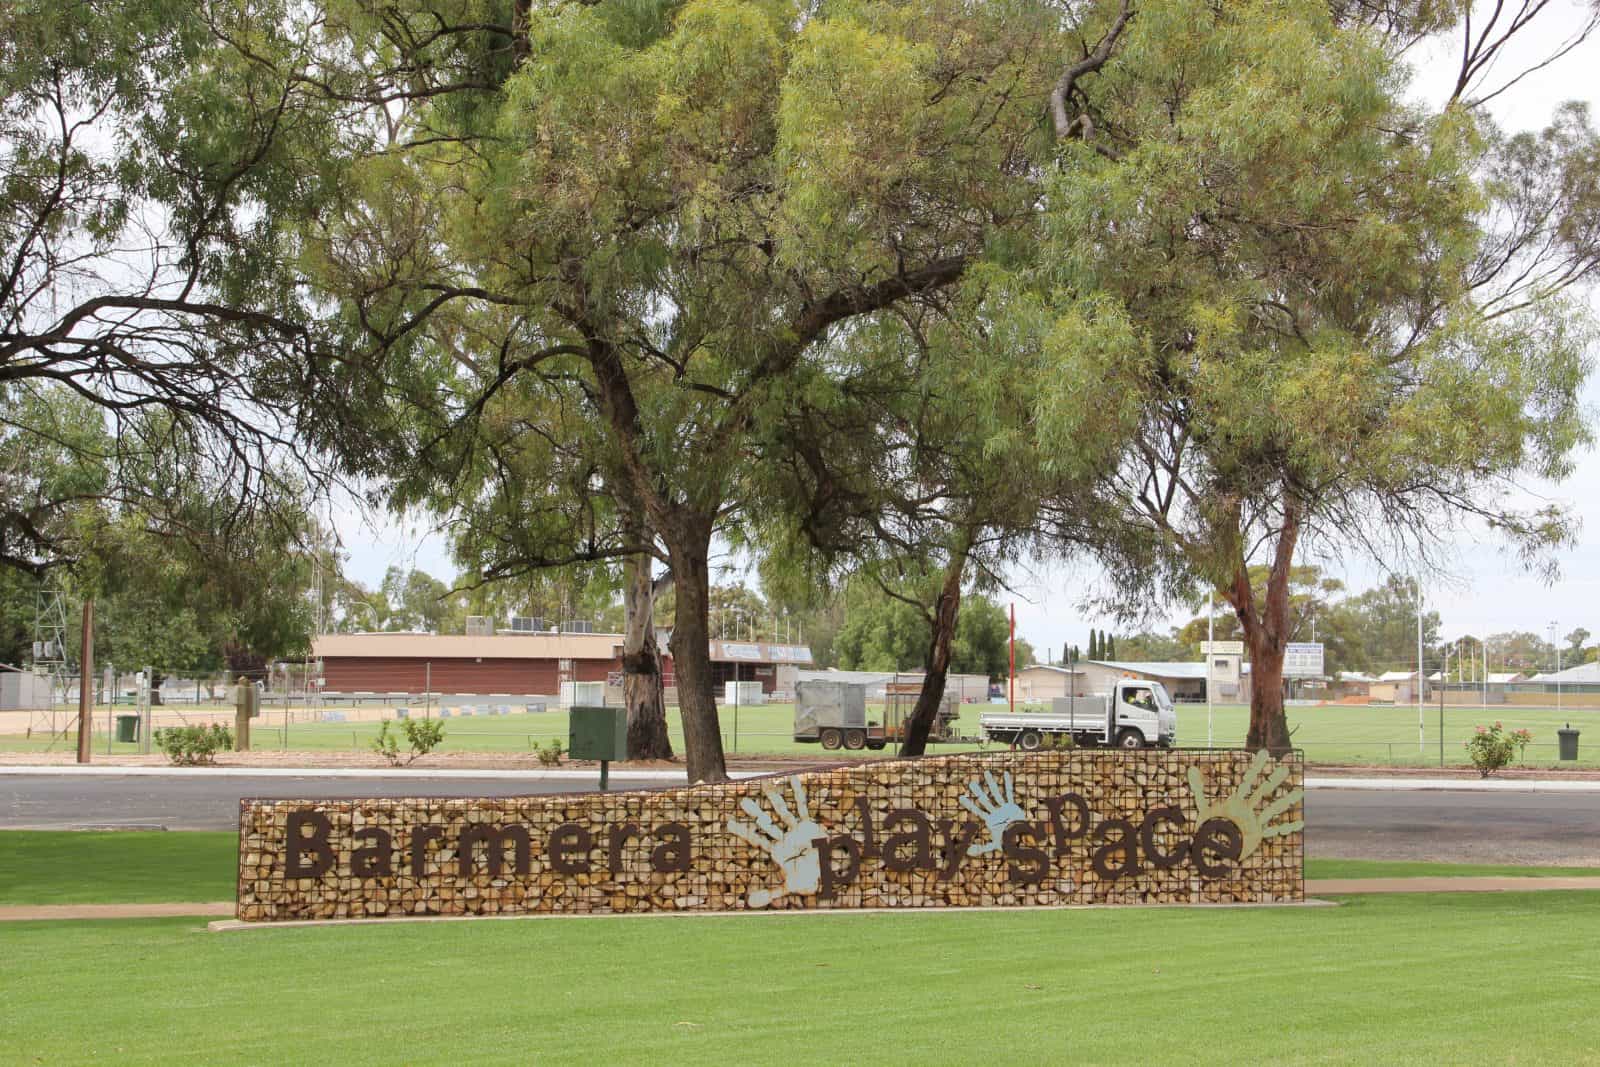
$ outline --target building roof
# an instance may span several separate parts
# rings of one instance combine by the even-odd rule
[[[1205,662],[1151,661],[1134,662],[1128,661],[1088,661],[1100,666],[1112,669],[1159,678],[1166,678],[1190,680],[1204,680],[1206,676],[1206,666]]]
[[[1415,680],[1417,673],[1414,669],[1413,671],[1388,671],[1378,676],[1375,680],[1379,682],[1397,682],[1402,681]]]
[[[1338,673],[1338,680],[1342,682],[1348,682],[1369,683],[1378,679],[1373,676],[1362,672],[1352,671],[1342,671]]]
[[[317,635],[312,641],[314,658],[369,657],[421,659],[556,659],[615,660],[624,639],[623,635],[533,632],[474,635],[418,633],[370,633]],[[813,658],[809,647],[751,642],[710,641],[711,660],[721,662],[776,663],[810,664]]]
[[[1557,671],[1536,674],[1526,680],[1532,682],[1593,683],[1600,683],[1600,662],[1590,662]]]
[[[1526,676],[1525,672],[1490,672],[1487,676],[1487,681],[1491,684],[1503,684],[1523,680]]]
[[[1021,674],[1027,671],[1039,670],[1063,674],[1080,675],[1084,673],[1080,670],[1070,669],[1063,666],[1050,664],[1039,664],[1035,663],[1018,669],[1017,673]]]

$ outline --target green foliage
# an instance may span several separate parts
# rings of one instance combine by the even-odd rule
[[[1490,727],[1477,726],[1474,733],[1464,744],[1473,765],[1479,772],[1481,777],[1486,778],[1510,763],[1532,738],[1528,731],[1522,730],[1514,734],[1505,730],[1501,722],[1497,721]],[[1526,735],[1525,739],[1517,735]]]
[[[865,582],[854,581],[847,587],[845,620],[833,642],[839,668],[874,671],[907,671],[924,669],[932,629],[926,615],[917,606],[889,596]],[[950,671],[999,678],[1006,676],[1009,660],[1009,623],[1005,610],[987,597],[971,593],[964,598],[951,647]],[[1018,666],[1024,666],[1031,650],[1019,641]]]
[[[393,766],[408,766],[435,750],[444,741],[444,727],[441,720],[408,718],[400,721],[401,732],[408,747],[408,753],[403,757],[399,750],[399,738],[391,729],[391,720],[384,720],[381,724],[378,733],[370,742],[369,747]]]
[[[231,750],[234,743],[232,729],[218,724],[205,725],[188,725],[156,729],[153,734],[154,743],[175,765],[190,766],[214,764],[216,753]]]
[[[566,750],[560,738],[552,738],[535,747],[535,751],[541,765],[554,767],[559,765]]]

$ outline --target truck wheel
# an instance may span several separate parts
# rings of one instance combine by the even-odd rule
[[[886,746],[886,741],[869,741],[867,747],[874,751],[882,751]]]
[[[1144,748],[1144,738],[1141,732],[1135,729],[1129,728],[1118,733],[1117,744],[1119,748],[1127,750],[1138,750]]]
[[[844,737],[844,744],[846,749],[853,750],[859,750],[865,747],[866,741],[866,735],[864,731],[857,729],[846,730]]]
[[[836,750],[840,748],[842,743],[842,736],[840,731],[835,728],[827,728],[822,731],[821,736],[821,744],[824,749],[832,750]]]
[[[1018,746],[1025,751],[1034,751],[1040,749],[1042,742],[1042,736],[1038,731],[1030,729],[1022,731],[1017,740]]]

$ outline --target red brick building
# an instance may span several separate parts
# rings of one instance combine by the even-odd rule
[[[336,693],[395,693],[555,695],[563,681],[620,683],[623,636],[612,634],[501,633],[490,636],[401,633],[324,634],[313,639],[313,658],[321,663],[324,691]],[[811,665],[811,651],[803,646],[713,641],[711,647],[716,687],[729,680],[759,681],[766,693],[776,688],[778,664]],[[665,657],[665,683],[673,685],[672,659]]]

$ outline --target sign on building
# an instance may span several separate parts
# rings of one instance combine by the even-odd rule
[[[1284,662],[1284,676],[1294,678],[1321,678],[1324,674],[1324,646],[1321,642],[1287,643]]]

